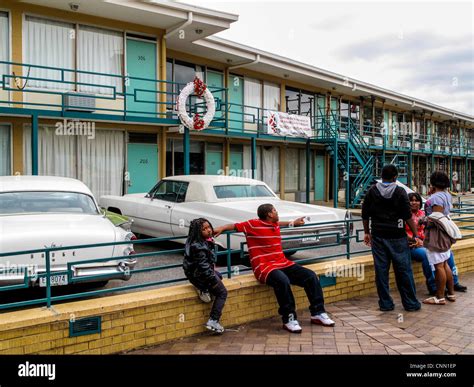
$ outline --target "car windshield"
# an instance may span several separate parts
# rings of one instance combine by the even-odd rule
[[[5,193],[0,193],[0,215],[15,214],[46,213],[68,213],[91,214],[98,214],[99,212],[92,198],[88,195],[79,193],[67,192],[7,192]]]
[[[245,198],[266,197],[270,197],[274,198],[273,193],[264,185],[247,185],[241,184],[239,185],[224,185],[214,186],[214,190],[218,199],[237,198]]]

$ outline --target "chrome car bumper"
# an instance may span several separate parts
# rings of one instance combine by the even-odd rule
[[[84,283],[99,282],[117,279],[128,281],[131,277],[132,273],[131,272],[137,263],[137,259],[126,259],[116,264],[108,266],[72,266],[72,275],[73,281],[70,283]],[[39,281],[38,274],[44,274],[45,270],[41,270],[35,275],[29,274],[27,279],[25,280],[25,273],[0,273],[0,287],[5,286],[25,284],[25,281],[30,287],[39,286]],[[54,265],[51,269],[51,275],[55,275],[59,273],[63,274],[68,269],[64,268],[55,268]],[[87,278],[93,276],[102,276],[99,278]],[[77,281],[74,281],[76,278],[81,280]]]

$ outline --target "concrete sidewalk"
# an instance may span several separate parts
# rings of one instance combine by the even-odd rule
[[[336,322],[336,326],[330,328],[309,324],[309,310],[300,311],[298,318],[303,328],[302,334],[291,334],[281,329],[281,319],[277,317],[230,328],[221,336],[205,334],[170,342],[149,348],[128,352],[128,354],[459,354],[474,354],[474,299],[472,295],[474,288],[474,273],[460,275],[461,283],[468,286],[468,293],[457,293],[457,302],[448,302],[446,306],[424,305],[419,312],[405,312],[401,305],[398,292],[391,291],[397,307],[391,312],[379,312],[377,305],[377,295],[362,297],[334,303],[327,306],[328,311]],[[421,301],[428,296],[424,285],[418,285],[418,297]],[[305,306],[299,305],[300,310]]]

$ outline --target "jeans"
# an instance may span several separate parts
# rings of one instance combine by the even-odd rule
[[[222,313],[227,297],[227,290],[221,280],[223,275],[215,270],[215,279],[218,282],[214,284],[215,281],[210,281],[207,285],[205,290],[199,287],[197,282],[193,281],[193,278],[188,278],[191,283],[199,289],[208,292],[215,297],[211,310],[210,315],[210,319],[218,321],[220,320]],[[201,285],[201,283],[198,284]]]
[[[279,313],[282,317],[283,324],[287,324],[290,319],[297,319],[295,303],[294,297],[291,288],[291,284],[299,286],[304,288],[310,304],[309,308],[312,316],[325,312],[323,293],[318,277],[314,272],[298,264],[281,269],[274,270],[267,276],[266,284],[273,287],[276,298],[279,305]]]
[[[379,297],[379,308],[389,310],[394,308],[394,303],[389,291],[389,271],[392,261],[393,264],[396,282],[404,308],[408,311],[418,310],[421,306],[420,302],[416,299],[416,291],[411,262],[410,250],[407,238],[388,239],[372,236],[372,251],[374,262],[377,292]]]
[[[427,256],[425,247],[419,247],[417,248],[411,249],[411,255],[412,259],[422,264],[423,273],[426,279],[426,283],[429,293],[436,293],[437,288],[436,286],[434,272],[429,262]],[[457,267],[455,266],[454,257],[452,251],[450,257],[447,262],[453,274],[454,285],[459,283],[457,272]]]

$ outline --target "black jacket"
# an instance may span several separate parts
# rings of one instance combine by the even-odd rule
[[[216,256],[214,248],[215,244],[209,241],[186,243],[183,263],[183,267],[186,277],[193,283],[200,288],[206,288],[214,286],[218,281],[214,271],[214,264],[216,260]]]
[[[394,239],[406,237],[405,222],[412,217],[407,193],[402,187],[378,183],[370,187],[365,197],[362,207],[362,218],[365,220],[371,219],[371,234],[378,237],[390,239]]]

